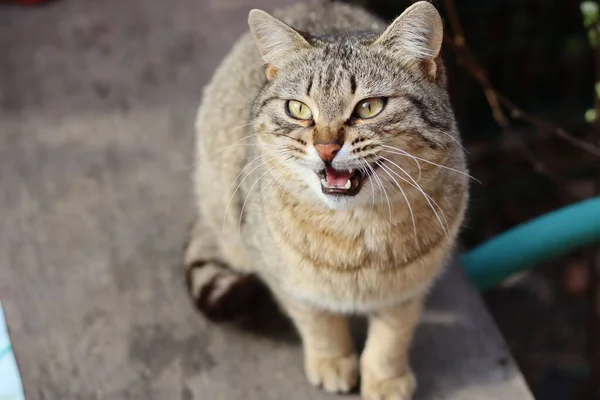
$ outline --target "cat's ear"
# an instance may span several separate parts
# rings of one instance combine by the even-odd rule
[[[283,64],[290,54],[304,48],[311,48],[310,44],[294,29],[267,13],[261,10],[254,9],[250,11],[248,19],[249,26],[259,52],[264,61],[268,66],[266,71],[268,79],[272,79],[276,74],[279,67]]]
[[[407,63],[416,60],[426,61],[427,66],[433,70],[429,71],[435,75],[436,71],[436,64],[435,60],[440,53],[443,39],[443,24],[440,15],[435,7],[430,3],[426,1],[419,1],[408,8],[397,18],[396,18],[379,38],[374,43],[374,45],[383,45],[390,49],[399,60]]]

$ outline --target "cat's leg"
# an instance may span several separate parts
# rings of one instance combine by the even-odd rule
[[[416,380],[409,364],[409,351],[415,329],[418,323],[423,303],[423,298],[419,297],[403,303],[397,306],[374,313],[369,316],[369,325],[367,341],[361,359],[361,395],[364,400],[411,400],[416,389]]]
[[[347,393],[356,386],[358,379],[358,359],[350,333],[347,318],[341,315],[333,314],[293,300],[279,298],[279,302],[293,321],[301,337],[303,345],[305,373],[310,383],[315,386],[321,386],[325,391]]]
[[[226,260],[223,256],[217,241],[218,236],[202,222],[200,217],[192,229],[185,250],[184,262],[186,270],[187,285],[190,295],[198,309],[209,319],[215,321],[221,321],[230,320],[247,313],[254,304],[254,300],[263,289],[262,285],[254,275],[235,271],[228,265]]]

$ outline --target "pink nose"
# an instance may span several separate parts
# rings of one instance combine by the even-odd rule
[[[327,144],[315,144],[314,146],[317,151],[322,159],[327,162],[331,162],[339,151],[341,147],[339,144],[333,143],[329,143]]]

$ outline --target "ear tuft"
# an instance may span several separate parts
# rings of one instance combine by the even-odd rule
[[[443,25],[442,20],[436,8],[430,3],[426,1],[419,1],[408,8],[397,18],[390,25],[382,35],[376,40],[374,44],[380,44],[389,48],[396,54],[398,58],[405,62],[409,62],[413,60],[430,60],[436,58],[439,54],[441,49],[443,38]]]
[[[266,64],[270,67],[272,71],[276,71],[289,57],[289,54],[312,46],[294,29],[262,10],[254,9],[249,12],[248,22],[249,26],[259,52]]]

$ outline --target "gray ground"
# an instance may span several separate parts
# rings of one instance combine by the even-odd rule
[[[189,177],[192,164],[192,125],[202,86],[238,34],[246,29],[245,20],[249,8],[286,4],[292,0],[61,0],[47,7],[23,9],[0,4],[0,298],[4,304],[28,399],[158,399],[332,399],[304,383],[299,344],[286,322],[268,313],[256,325],[263,334],[208,325],[192,308],[184,289],[180,258],[186,230],[194,215]],[[447,277],[425,317],[414,351],[415,366],[422,380],[420,399],[505,399],[530,398],[481,302],[457,271]]]

